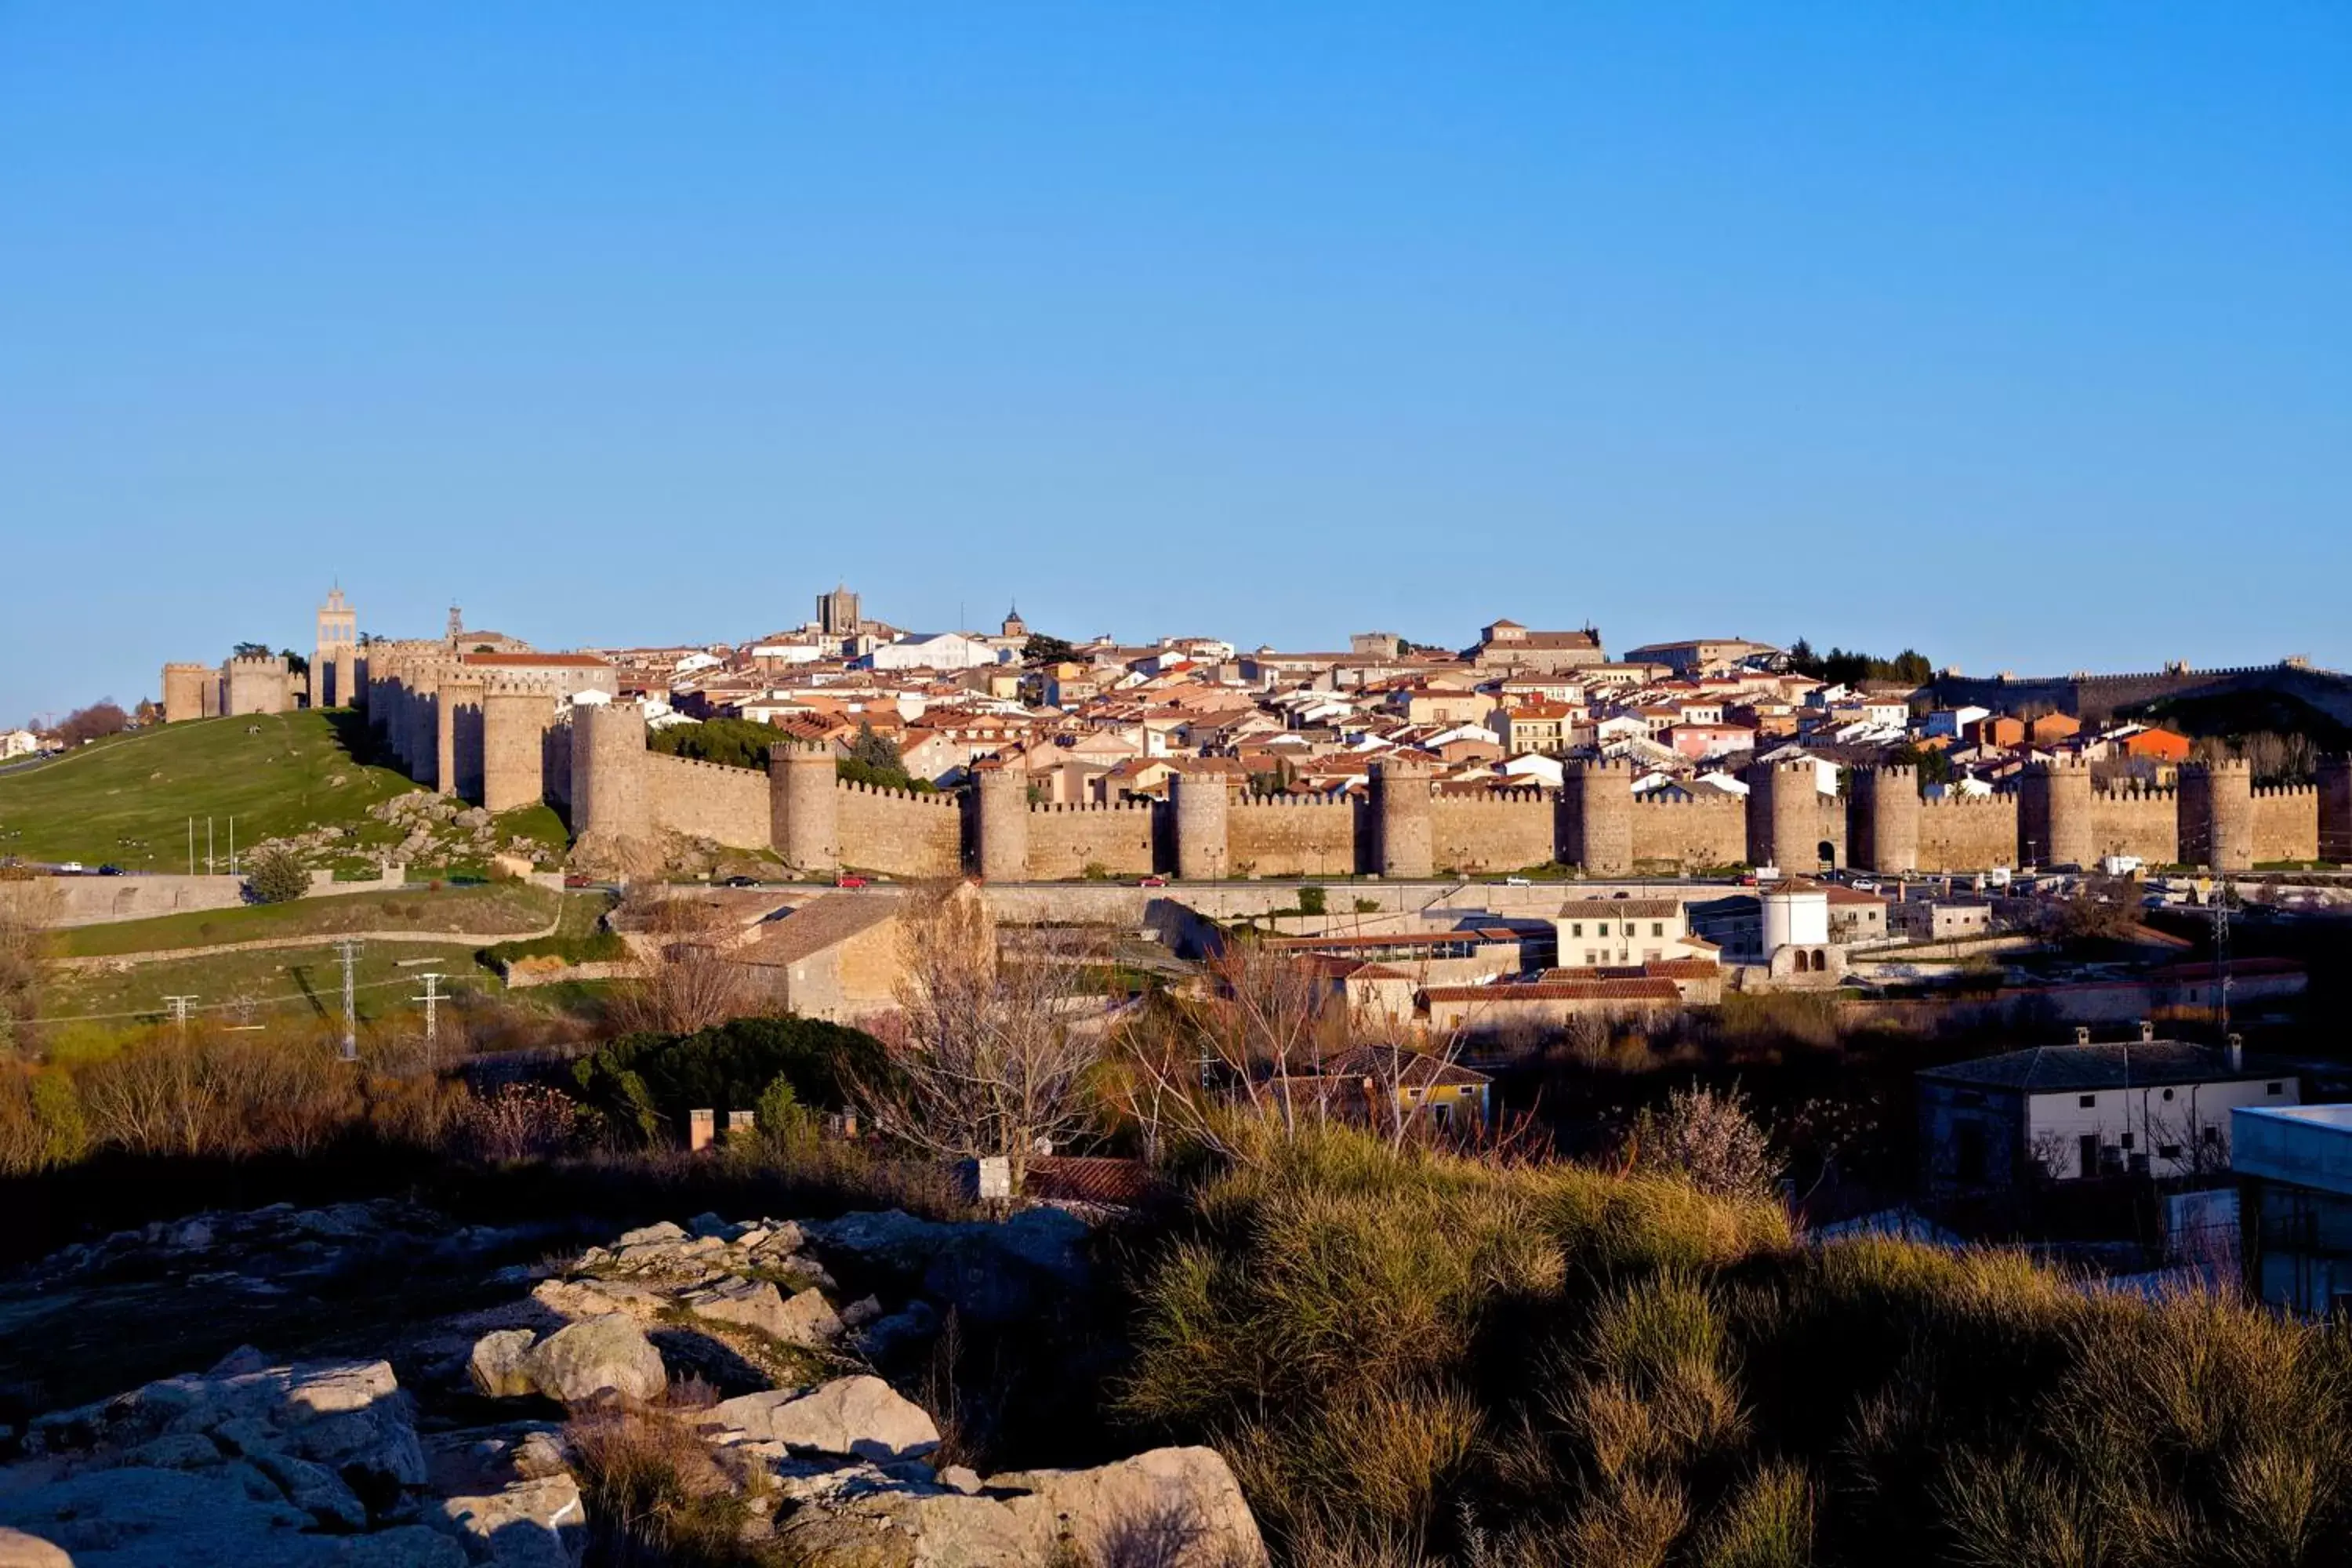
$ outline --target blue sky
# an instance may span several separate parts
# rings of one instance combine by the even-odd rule
[[[1458,644],[1486,618],[1601,626],[1612,646],[1698,633],[1901,647],[1979,670],[2254,662],[2296,651],[2352,667],[2352,5],[2326,4],[1519,5],[148,5],[0,2],[0,717],[155,690],[157,665],[256,637],[308,647],[310,607],[339,577],[375,633],[429,632],[455,596],[475,621],[551,645],[741,637],[805,618],[815,592],[845,578],[878,615],[925,629],[1020,608],[1043,629],[1331,646],[1368,626]]]

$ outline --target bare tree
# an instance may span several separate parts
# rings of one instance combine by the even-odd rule
[[[749,990],[743,966],[728,957],[725,949],[730,931],[722,910],[694,900],[651,897],[633,900],[623,912],[623,921],[633,928],[640,949],[650,948],[643,978],[624,984],[614,1001],[614,1017],[625,1031],[689,1033],[730,1021],[747,1010]]]
[[[1087,1123],[1089,1107],[1082,1081],[1101,1057],[1100,992],[1092,966],[1099,954],[1077,933],[1037,931],[1009,952],[983,900],[971,885],[961,883],[912,894],[901,924],[898,1009],[875,1025],[890,1058],[891,1079],[856,1086],[861,1107],[877,1131],[941,1155],[1006,1158],[1015,1192],[1021,1189],[1030,1152],[1041,1142],[1058,1143]]]

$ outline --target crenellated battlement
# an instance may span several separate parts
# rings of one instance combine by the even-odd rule
[[[1442,795],[1436,797],[1437,803],[1445,806],[1524,805],[1549,803],[1557,796],[1548,786],[1520,786]]]
[[[1746,799],[1719,795],[1712,798],[1674,795],[1662,791],[1633,797],[1631,805],[1639,809],[1720,811],[1727,809],[1744,812],[1747,805]]]
[[[1160,803],[1150,800],[1124,800],[1116,802],[1092,803],[1029,803],[1027,810],[1034,815],[1141,814],[1148,815],[1160,807]]]
[[[2016,795],[2004,792],[1997,792],[1991,795],[1980,795],[1954,793],[1939,797],[1921,797],[1920,804],[1922,810],[1959,810],[2004,805],[2015,806]]]
[[[2254,787],[2252,793],[2255,799],[2298,799],[2307,797],[2315,799],[2319,792],[2317,784],[2284,784]]]
[[[1352,809],[1356,800],[1343,791],[1318,795],[1240,795],[1230,803],[1233,809],[1239,810],[1345,807]]]
[[[837,779],[835,784],[838,792],[901,801],[920,805],[953,808],[959,805],[959,797],[954,794],[944,792],[919,792],[855,781]]]

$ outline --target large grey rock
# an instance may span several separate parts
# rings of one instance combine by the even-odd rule
[[[659,1396],[667,1385],[667,1374],[659,1354],[632,1317],[615,1312],[569,1324],[538,1343],[522,1361],[522,1371],[536,1390],[568,1405],[581,1404],[606,1392],[648,1402]]]
[[[47,1542],[12,1529],[0,1528],[0,1568],[76,1568],[73,1561],[61,1549]]]
[[[703,1414],[702,1425],[737,1430],[751,1440],[782,1443],[792,1448],[884,1463],[919,1458],[937,1447],[940,1436],[931,1416],[877,1377],[863,1375],[834,1380],[811,1392],[769,1391],[722,1402]]]
[[[432,1516],[432,1522],[461,1541],[474,1562],[501,1568],[576,1568],[585,1546],[586,1516],[579,1488],[570,1474],[517,1479],[494,1492],[443,1498]]]
[[[539,1337],[528,1329],[511,1329],[492,1331],[477,1341],[467,1360],[468,1379],[478,1393],[492,1398],[520,1396],[533,1392],[533,1383],[524,1364]]]
[[[1071,1559],[1110,1568],[1265,1568],[1265,1547],[1230,1470],[1212,1449],[1170,1447],[1089,1470],[1032,1472],[997,1476],[969,1491],[966,1475],[930,1483],[864,1466],[850,1476],[786,1479],[779,1487],[803,1499],[781,1532],[791,1549],[819,1568],[886,1560],[910,1568],[1014,1568]]]
[[[625,1232],[612,1244],[616,1248],[653,1243],[674,1243],[688,1240],[688,1231],[672,1222],[662,1221],[650,1226]]]
[[[349,1531],[363,1530],[368,1522],[368,1510],[340,1475],[312,1461],[266,1451],[250,1456],[252,1465],[279,1488],[288,1502],[310,1514],[321,1527]]]
[[[772,1281],[739,1279],[688,1300],[688,1307],[698,1317],[749,1326],[784,1342],[811,1348],[827,1344],[840,1334],[842,1324],[821,1292],[810,1289],[786,1298]]]

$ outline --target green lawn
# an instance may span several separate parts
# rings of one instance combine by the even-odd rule
[[[604,904],[601,895],[565,895],[525,883],[511,882],[306,899],[285,904],[180,913],[152,919],[72,928],[57,933],[58,956],[98,956],[164,949],[367,931],[389,931],[484,936],[540,930],[558,916],[559,902],[582,906],[576,920],[591,926]]]
[[[197,869],[203,869],[206,817],[212,819],[214,849],[225,865],[232,816],[239,847],[321,825],[345,825],[354,867],[399,841],[397,831],[367,816],[371,805],[419,786],[392,770],[354,762],[337,730],[360,721],[347,711],[302,711],[283,715],[198,721],[148,730],[75,751],[35,769],[0,776],[0,855],[43,861],[79,860],[91,867],[110,862],[135,870],[188,871],[189,818],[194,817]]]

